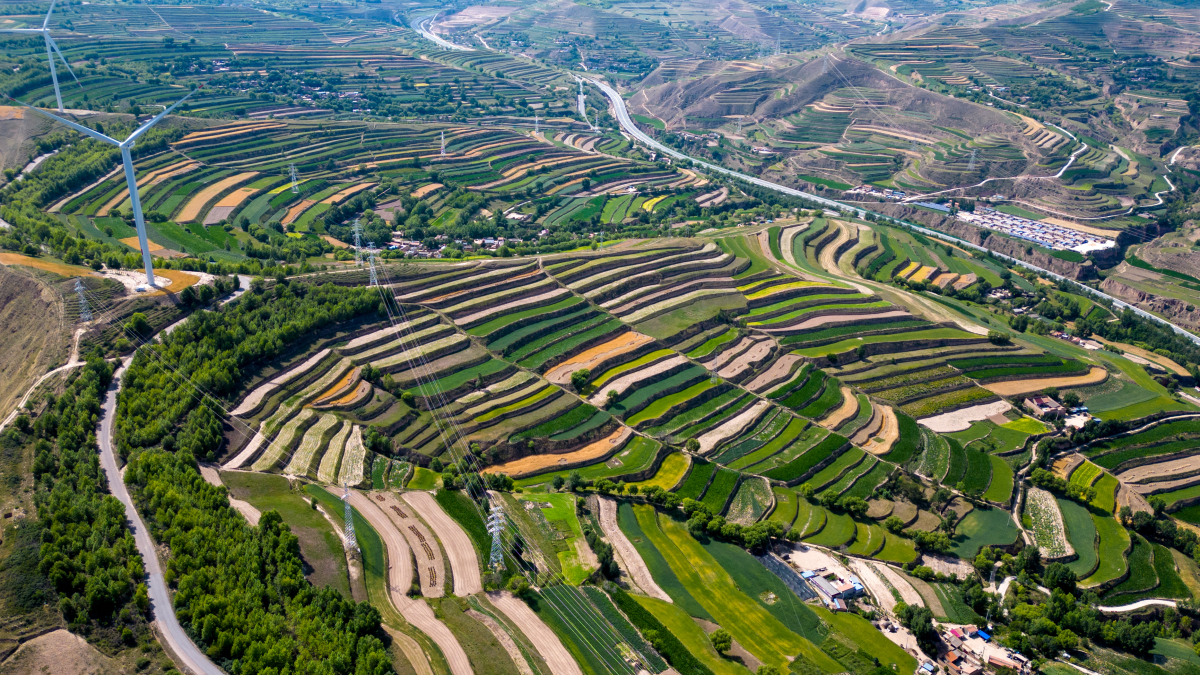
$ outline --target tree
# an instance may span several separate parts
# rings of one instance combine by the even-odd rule
[[[685,443],[685,449],[690,452],[694,453],[698,451],[700,447],[698,440],[694,438],[689,438]]]
[[[124,328],[143,340],[148,339],[152,333],[152,329],[147,319],[146,315],[140,312],[136,312],[131,315]]]
[[[584,368],[584,369],[577,370],[572,373],[570,379],[572,387],[576,392],[582,393],[590,378],[591,374],[589,369]]]
[[[883,523],[884,527],[889,531],[896,534],[900,533],[903,529],[905,524],[903,520],[896,516],[890,516]]]
[[[722,628],[719,628],[710,635],[710,641],[717,652],[723,654],[731,649],[732,645],[732,636],[728,631]]]
[[[929,654],[937,654],[937,632],[933,625],[933,615],[928,608],[917,605],[908,605],[904,603],[897,603],[896,612],[901,624],[912,632],[922,650]]]
[[[528,579],[523,575],[517,574],[510,579],[508,585],[508,590],[518,597],[525,599],[530,595],[531,589]]]
[[[620,395],[614,390],[609,390],[606,395],[606,408],[612,408],[616,403]]]
[[[777,666],[763,664],[756,670],[756,675],[783,675],[781,670]]]
[[[805,483],[800,485],[798,490],[800,495],[804,497],[807,500],[811,500],[812,497],[815,491],[814,487],[810,483]]]
[[[1062,563],[1052,563],[1045,568],[1043,575],[1043,584],[1052,591],[1056,589],[1060,589],[1065,592],[1075,594],[1077,582],[1077,574]]]
[[[838,502],[838,506],[853,517],[858,518],[864,517],[869,509],[869,506],[866,501],[859,497],[848,496],[841,498]]]

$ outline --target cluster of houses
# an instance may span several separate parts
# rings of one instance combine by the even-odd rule
[[[949,675],[980,675],[985,667],[995,670],[1002,669],[1020,673],[1028,673],[1031,668],[1030,660],[1020,654],[993,644],[990,635],[972,625],[961,627],[946,627],[942,633],[942,640],[949,649],[941,658]]]
[[[887,188],[880,189],[873,186],[865,185],[861,185],[843,193],[846,195],[862,195],[896,201],[906,198],[906,192]]]
[[[1104,348],[1101,344],[1093,340],[1079,338],[1061,331],[1051,331],[1050,335],[1055,338],[1066,341],[1088,350],[1095,351]]]
[[[956,217],[975,226],[998,231],[1010,236],[1036,243],[1047,248],[1059,250],[1071,250],[1083,253],[1111,248],[1116,245],[1114,241],[1097,237],[1065,227],[1046,222],[1033,220],[997,211],[989,207],[980,207],[974,212],[959,212]]]
[[[816,592],[819,599],[832,611],[847,611],[845,600],[861,597],[865,591],[864,586],[858,578],[852,575],[843,578],[832,572],[827,572],[825,568],[800,572],[801,576]]]

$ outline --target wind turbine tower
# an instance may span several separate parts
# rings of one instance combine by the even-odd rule
[[[540,132],[540,128],[539,121],[540,123],[540,118],[535,114],[535,129],[534,131],[535,135]]]
[[[49,68],[52,79],[58,110],[61,114],[64,110],[55,64],[54,54],[57,53],[63,64],[78,84],[78,80],[65,57],[51,36],[48,24],[52,14],[56,0],[52,0],[51,4],[41,28],[11,29],[0,30],[0,33],[14,33],[41,34],[45,40]]]
[[[171,106],[166,108],[159,114],[136,129],[124,141],[119,141],[90,128],[25,104],[18,101],[21,105],[37,113],[59,122],[81,133],[117,147],[120,151],[132,208],[148,286],[155,287],[155,281],[143,214],[131,153],[132,149],[139,138],[192,95],[195,89]]]

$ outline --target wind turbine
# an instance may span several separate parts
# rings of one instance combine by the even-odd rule
[[[51,36],[48,25],[56,0],[52,0],[49,10],[41,28],[11,29],[2,29],[0,33],[40,33],[43,37],[45,42],[49,64],[49,68],[52,78],[59,113],[64,111],[54,59],[55,51],[78,85],[82,86],[70,67],[67,60]]]
[[[143,214],[137,187],[131,151],[138,138],[197,91],[193,90],[177,102],[137,128],[123,141],[119,141],[97,131],[18,101],[19,104],[51,119],[62,123],[79,132],[115,146],[120,150],[132,207],[148,286],[155,287],[155,282]]]

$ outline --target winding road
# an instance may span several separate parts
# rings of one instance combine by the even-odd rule
[[[98,434],[101,467],[105,473],[110,493],[122,502],[147,574],[152,616],[158,622],[162,635],[181,668],[197,675],[224,675],[224,671],[207,658],[186,633],[177,619],[153,541],[124,484],[123,473],[119,468],[113,450],[114,422],[121,377],[132,357],[127,357],[116,371],[104,399]]]
[[[1159,323],[1200,346],[1200,337],[1164,319],[1100,291],[1083,285],[1050,271],[947,234],[926,228],[882,214],[876,214],[857,207],[849,207],[839,202],[774,183],[695,159],[658,142],[640,130],[630,117],[623,98],[614,88],[597,79],[585,78],[600,89],[609,99],[622,130],[640,142],[667,155],[690,162],[695,166],[743,180],[752,184],[792,196],[804,198],[840,211],[853,208],[854,213],[861,219],[869,213],[892,221],[901,222],[906,226],[920,233],[985,253],[990,253],[996,257],[1033,271],[1048,278],[1073,284],[1077,290],[1108,301],[1118,310],[1129,309],[1142,318]]]

